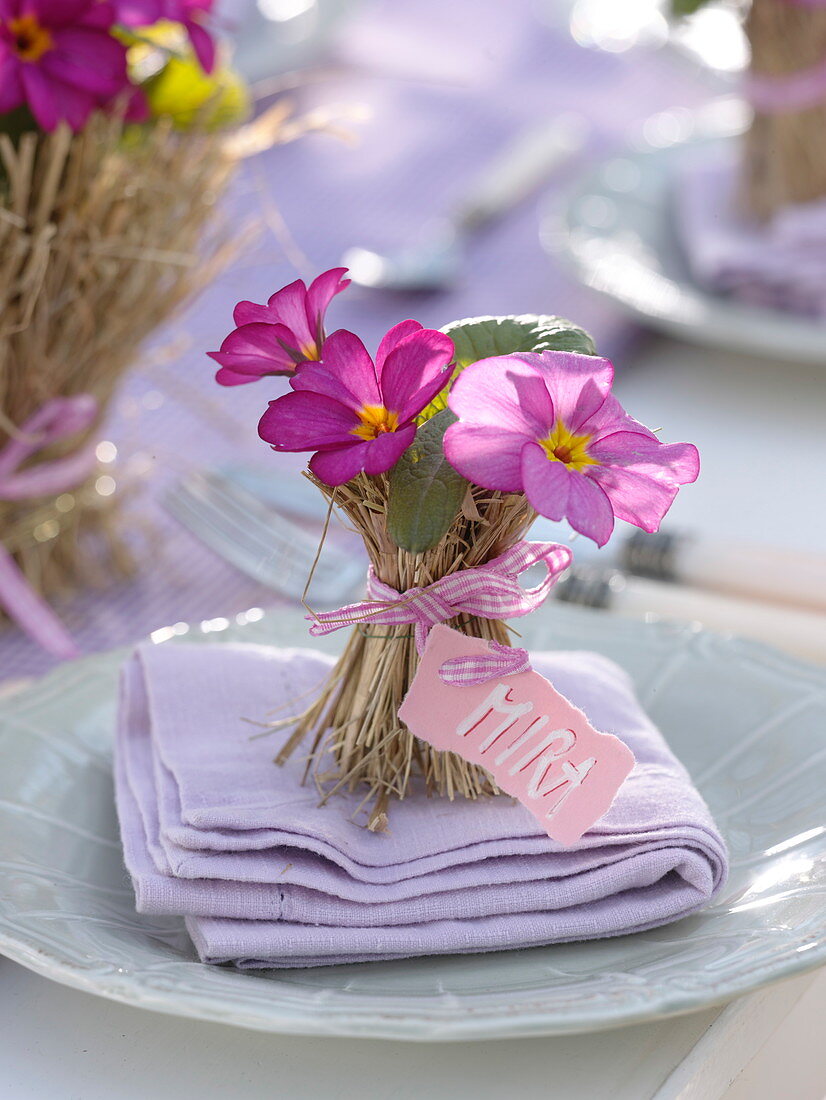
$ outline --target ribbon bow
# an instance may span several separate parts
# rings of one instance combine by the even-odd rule
[[[63,458],[40,462],[21,471],[20,466],[39,452],[58,441],[89,428],[97,416],[98,404],[94,396],[84,395],[50,399],[22,425],[17,436],[10,439],[0,451],[0,500],[15,501],[59,494],[81,484],[95,467],[95,449],[92,444]],[[27,634],[52,655],[62,658],[78,656],[78,650],[71,636],[49,606],[31,586],[11,555],[0,542],[0,604]]]
[[[571,562],[572,554],[567,547],[553,543],[520,541],[500,555],[483,565],[458,571],[435,581],[426,587],[415,587],[401,593],[379,580],[371,565],[367,580],[367,600],[333,611],[314,615],[310,633],[316,636],[328,634],[345,626],[360,623],[396,625],[414,624],[417,650],[422,654],[430,627],[465,613],[489,619],[501,619],[526,615],[540,606],[558,578]],[[546,567],[546,577],[533,588],[523,589],[518,581],[519,574],[541,561]]]

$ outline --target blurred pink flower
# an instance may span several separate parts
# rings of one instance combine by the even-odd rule
[[[292,375],[300,363],[320,359],[325,339],[324,316],[332,298],[350,285],[343,277],[347,268],[334,268],[320,275],[307,288],[302,280],[297,280],[273,294],[265,306],[242,300],[235,308],[234,319],[237,327],[223,341],[220,351],[207,353],[221,366],[215,378],[221,385],[230,386],[251,382],[266,375]]]
[[[195,55],[205,72],[212,73],[216,62],[216,48],[214,39],[207,29],[207,19],[214,5],[214,0],[166,0],[166,6],[169,10],[164,17],[182,23],[188,33]]]
[[[608,360],[571,353],[549,351],[485,359],[465,369],[454,382],[447,404],[460,420],[446,430],[444,446],[447,459],[460,474],[483,487],[509,492],[523,491],[537,512],[555,521],[567,518],[573,528],[603,546],[612,533],[615,516],[651,532],[657,529],[682,484],[695,481],[699,472],[699,455],[690,443],[662,444],[650,430],[629,416],[610,392],[614,369]]]
[[[182,24],[188,33],[193,49],[200,64],[207,73],[213,72],[216,58],[215,42],[207,29],[208,17],[212,11],[215,0],[115,0],[118,21],[129,28],[148,26],[162,19],[168,20]]]
[[[131,28],[150,25],[160,19],[163,7],[163,0],[112,0],[116,15],[116,23]]]
[[[64,119],[74,131],[82,128],[93,110],[108,103],[129,88],[125,47],[109,34],[116,16],[111,4],[97,0],[0,0],[0,115],[27,103],[40,128],[51,131]]]
[[[309,464],[314,474],[328,485],[341,485],[363,471],[373,476],[390,469],[415,438],[415,418],[449,381],[454,347],[449,337],[437,331],[424,329],[419,323],[408,319],[393,327],[381,341],[374,364],[359,338],[343,329],[335,332],[325,341],[322,362],[305,364],[290,381],[294,391],[271,402],[259,425],[259,435],[278,451],[316,451]]]

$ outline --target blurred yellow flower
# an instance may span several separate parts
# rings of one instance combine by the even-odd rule
[[[251,98],[246,82],[221,58],[210,75],[205,72],[195,56],[183,25],[167,21],[161,21],[130,36],[128,59],[131,80],[142,88],[146,96],[151,117],[171,117],[176,128],[186,130],[197,124],[212,131],[244,121],[251,114]]]

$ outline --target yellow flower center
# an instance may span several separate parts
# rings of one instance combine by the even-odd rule
[[[319,361],[320,357],[319,350],[315,342],[299,346],[299,351],[305,361]]]
[[[54,48],[54,42],[51,34],[48,29],[40,25],[37,18],[34,14],[27,14],[8,20],[8,26],[14,41],[14,49],[21,60],[28,62],[37,62],[46,53]]]
[[[571,432],[562,421],[558,420],[549,436],[544,439],[538,440],[550,461],[558,461],[563,463],[571,469],[578,471],[589,465],[599,464],[597,459],[593,458],[588,452],[587,447],[591,438],[589,434],[576,435]]]
[[[398,427],[398,414],[378,405],[365,405],[357,412],[361,423],[351,430],[351,434],[367,441],[376,439],[379,435],[396,431]]]

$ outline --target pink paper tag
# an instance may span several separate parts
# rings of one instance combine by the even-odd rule
[[[607,812],[618,790],[634,766],[634,755],[620,739],[594,730],[583,713],[553,688],[549,681],[534,670],[493,678],[482,684],[456,686],[445,683],[439,670],[446,661],[465,656],[479,656],[491,652],[487,642],[469,637],[443,625],[432,627],[415,677],[398,713],[413,734],[440,750],[448,750],[488,770],[499,787],[527,807],[550,837],[564,845],[572,845]]]

